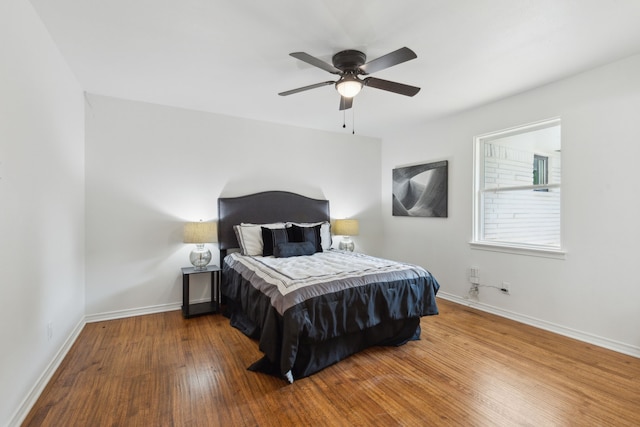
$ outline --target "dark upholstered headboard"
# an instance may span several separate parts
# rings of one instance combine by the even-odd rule
[[[268,191],[239,197],[225,198],[218,198],[218,242],[221,253],[220,266],[227,250],[239,247],[233,226],[242,223],[269,223],[282,221],[301,222],[317,222],[330,220],[329,201],[309,198],[298,194],[282,191]]]

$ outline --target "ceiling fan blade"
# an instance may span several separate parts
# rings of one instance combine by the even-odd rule
[[[406,47],[404,47],[395,51],[370,61],[360,67],[360,70],[366,74],[370,74],[385,69],[416,58],[418,57],[412,50]]]
[[[407,96],[413,96],[419,92],[421,88],[417,87],[408,85],[391,81],[376,78],[372,77],[369,77],[363,80],[365,85],[375,88],[400,94]]]
[[[342,72],[336,68],[332,65],[325,62],[304,52],[294,52],[289,55],[300,60],[316,67],[320,68],[333,74],[339,74]]]
[[[339,109],[340,111],[345,110],[352,108],[353,101],[353,97],[349,98],[341,96]]]
[[[336,84],[335,83],[334,81],[326,81],[324,82],[323,82],[294,89],[279,93],[278,95],[282,96],[286,96],[304,91],[324,86],[332,84]]]

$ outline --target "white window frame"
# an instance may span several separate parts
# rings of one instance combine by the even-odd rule
[[[481,135],[474,137],[473,164],[473,216],[472,239],[470,243],[472,249],[476,249],[553,258],[564,259],[565,253],[562,243],[562,207],[561,211],[560,226],[561,233],[559,246],[552,246],[485,240],[483,238],[484,212],[481,194],[487,191],[494,191],[498,192],[524,190],[541,190],[561,187],[561,183],[550,183],[538,185],[533,185],[512,186],[504,188],[495,187],[489,188],[483,188],[484,178],[484,161],[483,142],[523,133],[529,132],[561,124],[560,117],[545,120]]]

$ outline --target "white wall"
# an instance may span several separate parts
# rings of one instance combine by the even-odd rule
[[[84,315],[84,158],[83,93],[28,1],[21,0],[0,1],[0,302],[0,425],[18,422],[24,414],[24,403],[38,394],[34,387],[72,335],[78,331]],[[53,327],[51,339],[48,339],[47,326],[50,321]]]
[[[294,191],[315,198],[328,198],[333,218],[355,217],[360,219],[360,235],[354,238],[359,249],[373,254],[380,245],[380,140],[348,134],[322,132],[200,112],[93,95],[88,95],[86,110],[86,143],[87,299],[87,315],[94,315],[181,303],[181,282],[180,267],[189,266],[188,257],[191,247],[182,243],[182,226],[185,221],[217,219],[217,198],[270,190]],[[206,298],[205,285],[199,290],[196,283],[193,293]],[[218,263],[217,246],[209,245],[214,256],[212,263]]]
[[[418,263],[431,270],[442,285],[441,293],[462,302],[469,289],[467,271],[470,266],[479,267],[481,284],[499,285],[504,281],[511,282],[511,295],[507,296],[494,289],[481,287],[478,306],[640,357],[640,277],[637,272],[640,235],[640,194],[635,176],[640,155],[640,57],[635,56],[553,84],[476,109],[410,129],[395,138],[382,141],[382,193],[386,256]],[[562,118],[562,212],[563,242],[567,259],[559,260],[470,249],[472,218],[472,157],[474,136],[556,116]],[[449,219],[391,217],[391,170],[395,167],[422,161],[431,161],[449,159]]]

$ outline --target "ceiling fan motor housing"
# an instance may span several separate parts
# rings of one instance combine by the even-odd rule
[[[334,67],[344,72],[351,71],[356,71],[358,68],[366,63],[366,55],[362,52],[355,50],[347,50],[336,53],[332,58],[332,62]]]

